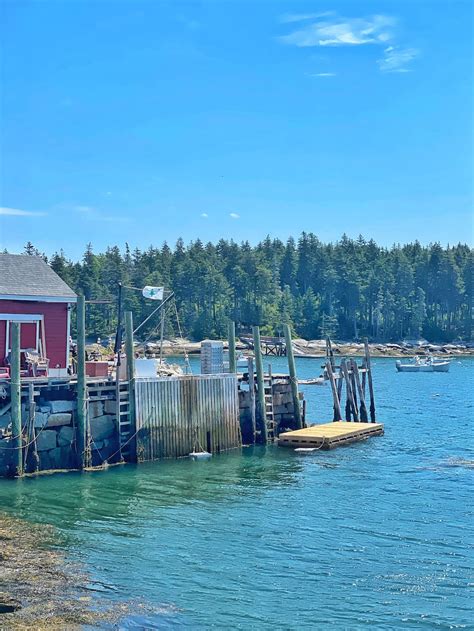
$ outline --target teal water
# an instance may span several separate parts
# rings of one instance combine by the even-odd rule
[[[128,616],[120,629],[150,629],[185,628],[200,629],[441,629],[474,628],[472,606],[474,525],[472,495],[474,471],[466,461],[473,460],[474,359],[454,360],[449,374],[396,374],[393,359],[375,359],[374,366],[378,419],[385,423],[386,435],[344,448],[304,456],[276,447],[250,448],[218,456],[207,462],[173,461],[112,468],[106,472],[57,475],[13,481],[0,481],[0,509],[27,520],[52,524],[63,533],[62,545],[70,558],[81,561],[89,572],[98,597],[149,604],[150,612]],[[332,417],[329,387],[305,387],[309,420],[322,422]],[[319,375],[320,360],[297,359],[300,378]],[[286,369],[284,359],[273,361],[274,371]]]

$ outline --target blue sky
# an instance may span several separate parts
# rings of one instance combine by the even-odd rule
[[[62,248],[75,259],[90,240],[98,251],[110,243],[142,248],[176,238],[214,240],[224,237],[255,242],[269,234],[284,239],[305,230],[314,232],[323,240],[335,240],[344,232],[355,237],[360,233],[385,245],[413,240],[451,242],[472,240],[472,4],[468,2],[321,2],[247,1],[233,2],[113,2],[28,2],[18,0],[1,3],[3,29],[0,246],[17,252],[28,239],[47,254]]]

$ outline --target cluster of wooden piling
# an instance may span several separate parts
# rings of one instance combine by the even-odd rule
[[[271,368],[265,374],[263,359],[262,343],[259,326],[253,326],[252,331],[252,337],[255,360],[255,367],[252,357],[248,361],[248,381],[251,400],[252,432],[255,442],[263,443],[272,442],[277,436],[277,430],[271,404],[268,400],[271,396],[272,379]],[[285,325],[285,346],[290,378],[294,413],[294,423],[295,429],[301,429],[304,425],[303,415],[301,410],[297,376],[290,329],[289,325]],[[229,372],[236,373],[235,330],[235,323],[230,321],[228,338],[229,346]]]
[[[330,338],[326,342],[326,351],[327,359],[324,369],[330,383],[333,395],[334,421],[341,421],[368,422],[370,412],[370,422],[376,423],[374,392],[373,387],[371,364],[368,342],[366,339],[364,344],[365,352],[361,367],[354,358],[346,359],[342,358],[337,366]],[[345,385],[346,400],[343,420],[341,405],[344,383]],[[368,384],[370,403],[368,411],[366,402],[366,384]]]

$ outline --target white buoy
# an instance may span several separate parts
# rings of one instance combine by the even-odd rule
[[[190,458],[194,460],[207,460],[211,458],[212,454],[208,452],[204,451],[202,452],[191,452],[189,455]]]

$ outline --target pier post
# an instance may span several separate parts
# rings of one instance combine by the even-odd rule
[[[77,436],[76,441],[78,457],[78,466],[83,469],[86,464],[87,438],[87,391],[85,361],[85,296],[79,295],[77,301]]]
[[[295,420],[297,429],[301,429],[303,427],[300,406],[298,388],[298,383],[292,343],[291,332],[289,325],[285,323],[284,329],[289,371],[291,386],[294,409]]]
[[[375,409],[375,405],[373,385],[372,379],[371,364],[369,347],[367,338],[364,339],[365,357],[365,361],[367,373],[367,380],[369,388],[370,400],[370,414],[371,422],[376,423]]]
[[[346,420],[351,422],[351,410],[352,412],[353,421],[357,422],[359,421],[358,410],[354,398],[354,394],[352,388],[351,380],[348,371],[347,367],[346,360],[341,360],[341,370],[345,380],[346,384],[347,399],[346,406]]]
[[[332,364],[329,358],[326,363],[326,369],[332,390],[333,398],[334,415],[333,418],[334,421],[342,421],[342,416],[339,398],[336,384]]]
[[[261,442],[266,443],[268,439],[266,410],[264,386],[264,377],[262,353],[261,349],[260,330],[258,326],[253,327],[254,348],[256,364],[257,385],[258,391],[258,405]]]
[[[21,406],[21,390],[20,367],[20,322],[11,322],[11,403],[12,441],[12,448],[14,449],[13,472],[13,476],[21,476],[23,472],[22,439]]]
[[[253,439],[253,443],[257,442],[256,441],[256,410],[255,387],[255,382],[254,365],[253,358],[250,357],[248,360],[248,372],[249,388],[250,398],[251,420],[252,433]]]
[[[368,418],[367,409],[365,401],[365,397],[360,378],[359,369],[356,360],[352,359],[351,361],[352,371],[357,390],[359,394],[359,408],[360,418],[361,422],[368,422]]]
[[[135,358],[133,332],[133,317],[132,312],[128,311],[125,314],[126,347],[125,345],[127,364],[127,375],[129,394],[129,409],[130,431],[130,435],[135,434],[136,430],[135,394]],[[131,460],[136,462],[136,439],[132,439],[130,445]],[[120,418],[118,418],[116,422],[120,423]]]
[[[39,458],[37,450],[35,430],[35,425],[36,405],[34,399],[34,383],[29,383],[28,393],[29,403],[29,421],[28,442],[31,455],[29,458],[25,454],[25,468],[33,472],[37,472],[39,468]]]
[[[237,373],[236,357],[235,336],[235,322],[231,321],[230,320],[228,328],[228,340],[229,362],[229,373]]]

